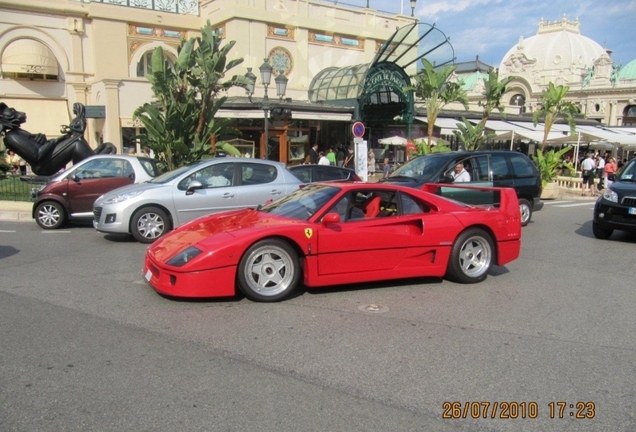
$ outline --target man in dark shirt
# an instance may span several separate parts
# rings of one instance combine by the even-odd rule
[[[313,164],[318,164],[319,160],[318,148],[318,144],[314,144],[311,149],[310,152],[310,163]]]

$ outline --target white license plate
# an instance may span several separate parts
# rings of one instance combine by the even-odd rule
[[[631,207],[628,209],[628,213],[634,215],[636,215],[636,207]]]
[[[149,282],[150,282],[152,275],[152,274],[151,270],[147,270],[147,272],[145,274],[145,279]]]

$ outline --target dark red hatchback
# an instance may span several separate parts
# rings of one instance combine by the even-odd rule
[[[33,206],[32,215],[40,227],[44,229],[58,229],[68,221],[85,221],[90,222],[93,218],[93,203],[97,198],[105,193],[128,184],[145,182],[159,174],[158,169],[154,160],[150,158],[114,154],[116,155],[96,155],[83,160],[69,169],[52,177],[46,185],[36,193],[35,202]]]

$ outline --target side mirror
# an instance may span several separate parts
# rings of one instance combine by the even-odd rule
[[[439,183],[452,183],[454,182],[454,178],[449,174],[445,174],[439,181]]]
[[[189,185],[187,190],[186,191],[186,195],[191,195],[193,194],[195,190],[202,189],[203,189],[203,187],[202,183],[196,180],[193,180]]]
[[[341,219],[340,220],[340,215],[337,213],[327,213],[322,219],[322,223],[325,224],[336,223],[340,223]]]

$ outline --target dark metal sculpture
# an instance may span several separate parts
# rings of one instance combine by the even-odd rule
[[[44,134],[32,134],[25,130],[21,129],[21,125],[26,121],[26,114],[8,106],[0,101],[0,135],[4,135],[4,143],[7,148],[12,150],[29,164],[33,173],[42,176],[49,176],[58,172],[70,162],[76,163],[90,156],[97,154],[111,154],[116,153],[116,147],[111,143],[104,143],[93,151],[83,136],[86,127],[85,106],[80,103],[73,104],[73,112],[75,116],[68,126],[64,125],[61,128],[63,135],[57,138],[48,140]]]

